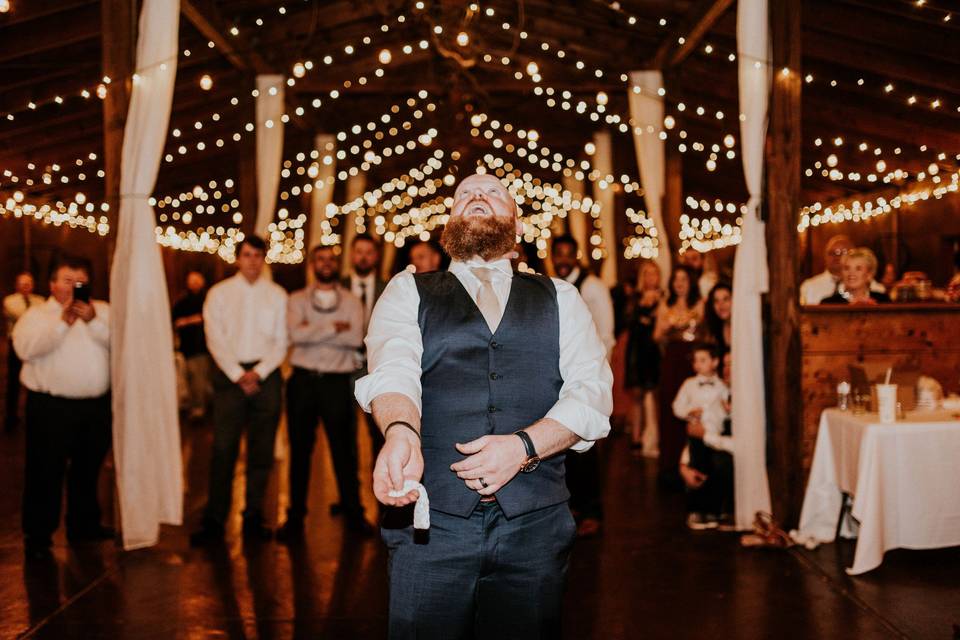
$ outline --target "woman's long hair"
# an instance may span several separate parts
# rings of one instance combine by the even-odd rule
[[[686,303],[689,308],[694,307],[700,299],[700,293],[697,281],[692,270],[687,265],[677,265],[672,270],[668,284],[668,294],[667,305],[671,307],[675,305],[679,297],[675,289],[674,284],[677,273],[682,271],[688,276],[689,288],[686,298]]]
[[[704,313],[704,317],[706,326],[716,344],[722,349],[727,347],[724,335],[724,321],[717,315],[714,304],[715,293],[720,290],[726,290],[732,295],[732,288],[730,284],[725,282],[718,282],[710,291],[707,297]]]

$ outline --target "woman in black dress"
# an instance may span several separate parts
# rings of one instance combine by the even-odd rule
[[[696,281],[688,267],[680,265],[674,269],[669,282],[669,296],[658,308],[654,338],[663,345],[663,363],[661,368],[660,397],[660,407],[670,408],[682,383],[693,374],[691,360],[693,344],[701,337],[703,307]],[[671,410],[663,410],[659,422],[659,470],[658,479],[661,485],[667,488],[681,489],[683,485],[678,472],[680,458],[687,439],[685,422],[674,416]]]
[[[628,416],[628,422],[631,438],[631,451],[642,454],[647,457],[658,457],[658,436],[657,429],[658,415],[656,389],[659,385],[661,360],[660,347],[653,336],[658,309],[662,299],[661,274],[658,265],[652,261],[643,261],[638,271],[636,291],[633,298],[628,327],[629,335],[626,353],[624,387],[630,391],[632,401]]]

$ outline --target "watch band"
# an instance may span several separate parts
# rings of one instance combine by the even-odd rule
[[[514,432],[523,441],[528,458],[538,457],[534,444],[528,433],[522,430]]]

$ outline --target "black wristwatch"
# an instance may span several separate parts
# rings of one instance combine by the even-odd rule
[[[524,444],[527,456],[526,460],[521,464],[520,471],[524,473],[529,473],[535,470],[539,466],[541,459],[537,453],[532,440],[528,434],[521,430],[514,433],[521,439]]]

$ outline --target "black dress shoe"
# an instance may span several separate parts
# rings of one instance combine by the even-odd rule
[[[98,526],[91,529],[86,529],[78,531],[67,531],[67,540],[72,543],[99,542],[116,539],[116,530],[111,527]]]
[[[275,536],[278,541],[286,544],[299,542],[303,540],[305,536],[304,524],[302,520],[287,520],[276,532]]]
[[[273,539],[273,531],[269,528],[263,525],[262,519],[257,518],[252,518],[244,520],[242,528],[242,536],[245,541],[252,542],[263,542]]]
[[[190,545],[193,547],[209,547],[217,545],[222,545],[224,542],[224,531],[222,527],[206,526],[190,535]]]
[[[363,537],[371,537],[376,533],[375,528],[361,515],[355,515],[347,518],[345,522],[347,530],[353,534]]]

